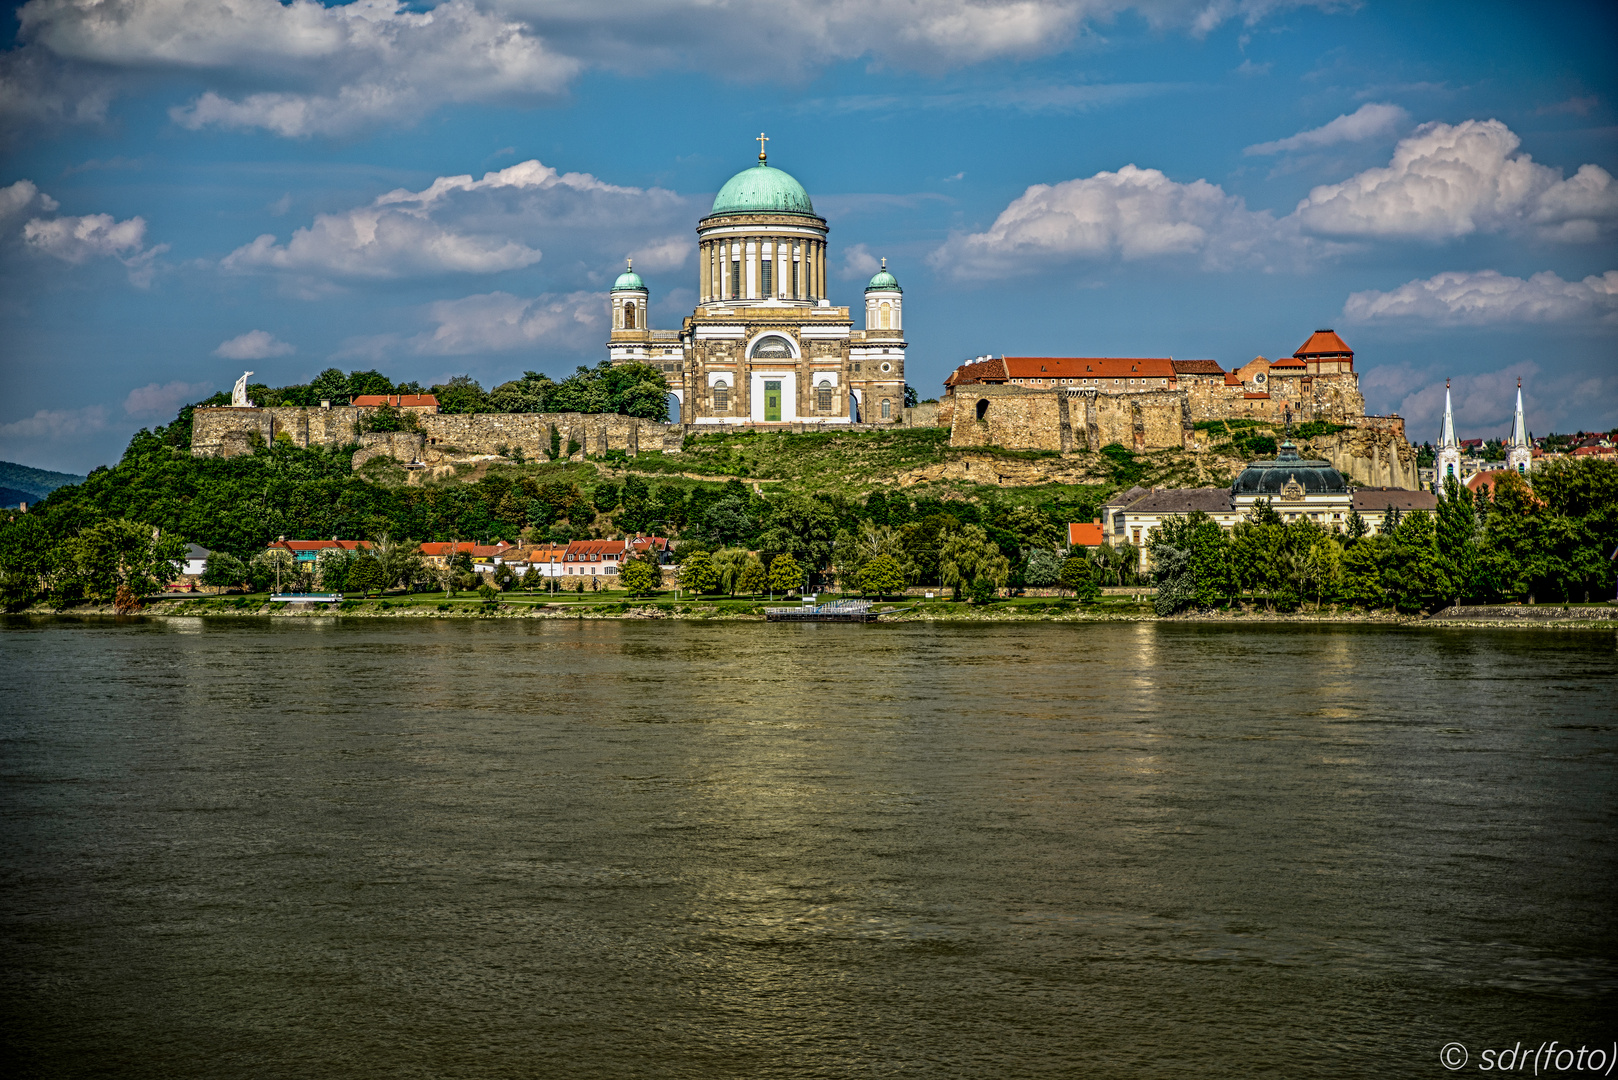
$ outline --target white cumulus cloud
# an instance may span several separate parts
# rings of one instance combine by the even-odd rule
[[[436,328],[413,339],[414,351],[429,355],[456,355],[529,349],[541,343],[562,350],[583,351],[600,346],[609,332],[607,317],[608,299],[604,293],[578,292],[524,298],[500,291],[429,304],[425,312]]]
[[[170,247],[166,244],[144,248],[146,221],[138,216],[119,222],[110,214],[99,214],[30,219],[23,228],[23,240],[29,248],[73,265],[79,265],[93,258],[112,257],[124,264],[131,282],[142,288],[149,286],[155,269],[154,259]]]
[[[222,342],[214,351],[213,355],[226,359],[241,360],[257,360],[287,355],[296,351],[294,346],[278,339],[268,332],[261,330],[253,330]]]
[[[0,424],[0,441],[22,440],[31,441],[72,439],[103,430],[107,427],[107,411],[104,406],[95,405],[69,410],[38,410],[31,416]]]
[[[1303,227],[1321,234],[1363,237],[1403,237],[1442,241],[1480,232],[1521,231],[1552,241],[1594,241],[1609,232],[1618,220],[1618,186],[1601,166],[1584,164],[1571,179],[1517,151],[1521,139],[1499,120],[1468,120],[1458,124],[1428,123],[1399,143],[1388,166],[1366,170],[1341,183],[1315,187],[1294,213]]]
[[[960,277],[998,276],[1060,260],[1084,258],[1133,260],[1161,256],[1183,257],[1209,269],[1253,261],[1284,238],[1270,213],[1249,211],[1243,200],[1204,180],[1180,184],[1158,170],[1128,165],[1115,172],[1103,171],[1091,177],[1032,186],[1006,208],[985,232],[954,237],[930,257],[935,267]]]
[[[1586,277],[1581,281],[1565,281],[1552,271],[1544,271],[1525,279],[1504,275],[1492,269],[1476,272],[1445,272],[1426,279],[1410,281],[1390,291],[1368,290],[1351,294],[1344,307],[1344,317],[1357,323],[1412,318],[1449,325],[1487,325],[1505,323],[1531,323],[1618,322],[1618,270]]]
[[[1335,5],[1332,0],[896,0],[874,6],[861,0],[626,0],[609,6],[587,0],[448,0],[428,6],[383,0],[362,0],[329,6],[307,0],[31,0],[19,10],[19,47],[0,60],[0,109],[14,120],[49,122],[102,119],[112,95],[155,76],[202,85],[201,93],[170,114],[181,126],[262,129],[287,137],[338,134],[383,123],[412,123],[437,106],[459,102],[529,104],[555,98],[591,67],[641,73],[662,69],[722,70],[738,78],[802,77],[821,66],[863,56],[915,69],[937,71],[992,59],[1041,55],[1062,49],[1087,25],[1106,23],[1123,10],[1137,9],[1153,26],[1203,35],[1232,18],[1254,23],[1278,7]]]
[[[57,201],[41,192],[34,183],[26,179],[21,179],[8,186],[0,188],[0,222],[30,210],[36,209],[48,212],[55,211],[58,207]]]
[[[204,396],[211,386],[206,382],[192,383],[172,381],[166,384],[152,383],[132,390],[127,394],[123,404],[124,411],[131,416],[153,416],[172,417],[182,405]]]
[[[1508,232],[1556,242],[1595,241],[1611,235],[1618,222],[1618,185],[1600,165],[1584,164],[1570,178],[1515,151],[1520,139],[1499,121],[1467,121],[1457,125],[1427,123],[1397,145],[1389,166],[1366,170],[1339,184],[1318,186],[1286,217],[1248,209],[1242,199],[1203,179],[1181,184],[1155,169],[1133,166],[1058,183],[1033,185],[1004,209],[986,231],[954,235],[930,257],[936,268],[960,278],[1008,276],[1065,261],[1171,258],[1212,270],[1252,264],[1274,269],[1356,250],[1375,240],[1452,241],[1477,232]]]
[[[1283,139],[1252,145],[1243,150],[1246,155],[1265,155],[1324,147],[1349,142],[1357,142],[1390,136],[1407,127],[1410,119],[1407,111],[1397,105],[1369,103],[1350,114],[1341,115],[1323,126],[1301,132]]]
[[[284,244],[268,233],[228,254],[220,265],[237,272],[269,270],[316,278],[382,279],[464,273],[492,273],[530,266],[543,258],[540,243],[554,243],[588,263],[600,265],[605,251],[632,251],[648,271],[672,270],[685,263],[693,246],[679,226],[687,227],[696,205],[665,190],[615,186],[586,173],[562,173],[533,159],[475,178],[469,175],[439,177],[421,191],[402,189],[384,193],[365,206],[317,216],[311,225],[297,229]],[[647,244],[646,235],[663,237]]]

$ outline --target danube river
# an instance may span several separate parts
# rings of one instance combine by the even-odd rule
[[[1036,1077],[1440,1076],[1440,1048],[1461,1043],[1471,1064],[1515,1043],[1610,1048],[1618,1031],[1618,645],[1612,632],[1267,625],[1116,624],[797,626],[702,622],[172,619],[87,621],[13,618],[0,624],[3,1044],[8,1077]]]

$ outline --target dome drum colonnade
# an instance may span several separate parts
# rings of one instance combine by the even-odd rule
[[[614,363],[649,362],[662,368],[686,424],[739,424],[893,422],[903,418],[902,290],[884,265],[866,292],[866,330],[855,330],[848,307],[834,307],[827,298],[828,226],[801,185],[791,175],[770,166],[761,148],[758,164],[735,175],[721,188],[708,215],[698,223],[698,306],[678,333],[650,330],[644,322],[648,291],[631,266],[612,288],[613,331],[608,350]],[[680,363],[670,363],[676,337]]]

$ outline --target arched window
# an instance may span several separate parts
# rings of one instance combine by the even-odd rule
[[[785,338],[773,334],[762,338],[755,344],[750,354],[752,358],[773,359],[791,359],[793,355],[789,343]]]
[[[727,384],[723,382],[716,382],[712,388],[713,400],[713,408],[716,413],[729,411],[729,389]]]
[[[892,309],[889,303],[884,302],[880,305],[879,314],[879,329],[891,329],[891,325]]]
[[[823,381],[817,387],[817,411],[824,413],[831,413],[833,406],[833,387],[829,381]]]
[[[883,399],[881,403],[881,417],[884,419],[891,419],[891,401],[888,399]]]
[[[990,403],[987,399],[980,399],[976,406],[976,416],[977,420],[981,421],[985,420]]]
[[[632,303],[628,303],[624,305],[624,329],[636,329],[636,306]]]

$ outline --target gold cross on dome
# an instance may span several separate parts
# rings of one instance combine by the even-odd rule
[[[766,149],[764,145],[769,139],[762,131],[756,141],[760,141],[760,147],[759,160],[763,163],[766,159]]]

